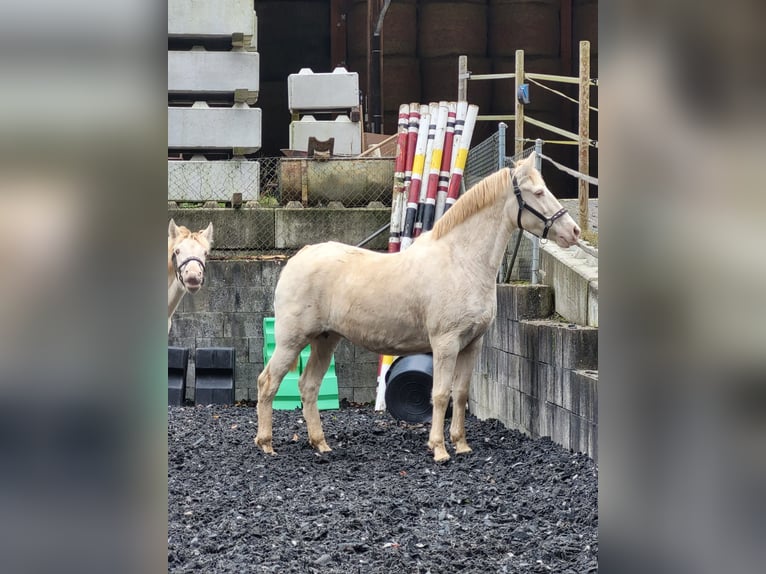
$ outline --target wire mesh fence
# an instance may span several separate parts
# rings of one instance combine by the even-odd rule
[[[386,225],[390,220],[395,157],[345,158],[265,157],[254,159],[208,161],[203,159],[168,162],[168,195],[170,216],[179,224],[194,230],[205,228],[210,222],[214,223],[214,256],[219,257],[295,252],[307,244],[330,240],[356,245]],[[530,147],[517,156],[506,157],[503,126],[496,132],[470,149],[464,175],[464,188],[469,188],[499,168],[527,156],[534,148]],[[510,280],[529,280],[532,257],[530,243],[522,241]],[[371,249],[386,250],[388,233],[383,232],[364,246]],[[498,276],[505,279],[516,237],[514,233]]]
[[[205,228],[210,221],[214,223],[214,253],[217,257],[244,252],[293,252],[307,244],[330,240],[356,244],[390,219],[394,163],[394,157],[337,158],[266,157],[252,160],[201,161],[168,161],[168,195],[170,215],[179,224],[195,230]],[[385,237],[367,246],[385,250]]]
[[[254,160],[227,160],[219,161],[193,160],[168,162],[168,200],[190,206],[197,203],[214,202],[232,205],[236,194],[241,194],[237,200],[246,203],[246,207],[274,207],[285,206],[292,201],[300,202],[304,207],[326,207],[332,202],[339,202],[344,207],[367,207],[370,202],[379,202],[390,207],[394,164],[394,157],[350,158],[308,158],[265,157]]]
[[[526,157],[534,151],[534,146],[526,148],[519,154],[507,157],[505,148],[504,125],[500,125],[497,131],[485,140],[471,148],[466,165],[465,176],[466,186],[469,188],[501,167],[512,167],[514,163]],[[523,232],[516,230],[513,234],[506,249],[498,276],[498,281],[530,281],[532,277],[533,259],[533,241],[521,241],[515,259],[513,257],[513,251],[518,238],[518,234]],[[508,274],[513,259],[513,267]]]

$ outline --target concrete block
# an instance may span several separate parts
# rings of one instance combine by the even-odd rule
[[[533,320],[524,320],[517,323],[518,327],[518,336],[514,338],[514,343],[512,351],[515,354],[533,361],[537,361],[540,353],[538,347],[540,338],[539,334],[541,322]]]
[[[545,414],[544,402],[537,397],[531,396],[524,393],[520,393],[519,398],[521,406],[520,411],[520,427],[533,438],[538,438],[544,435],[546,429],[545,422]]]
[[[348,116],[340,115],[334,120],[316,120],[312,115],[307,115],[296,121],[291,122],[289,133],[289,145],[291,150],[307,151],[309,138],[312,137],[323,142],[333,137],[333,155],[357,156],[362,150],[362,127],[360,122],[352,122]]]
[[[474,415],[483,420],[490,417],[488,414],[488,407],[489,403],[488,394],[488,383],[487,378],[477,371],[473,371],[471,381],[469,388],[469,409]]]
[[[246,337],[252,339],[261,339],[261,347],[263,343],[263,330],[262,326],[263,314],[260,312],[232,312],[224,311],[224,336],[231,337]]]
[[[168,200],[177,201],[219,201],[230,202],[234,193],[241,193],[243,201],[255,201],[259,198],[260,184],[260,163],[256,161],[235,160],[223,161],[189,160],[190,161],[168,160]]]
[[[346,339],[342,339],[336,348],[335,352],[335,356],[336,364],[341,363],[354,363],[354,358],[355,348],[353,344]]]
[[[227,209],[188,208],[174,211],[172,215],[178,225],[183,225],[193,230],[204,229],[211,221],[214,226],[214,249],[246,250],[251,249],[274,249],[275,209]],[[213,265],[212,260],[209,265]]]
[[[261,283],[261,273],[262,263],[257,261],[234,259],[226,260],[214,260],[208,262],[207,268],[216,272],[215,283],[223,287],[242,286],[259,286]]]
[[[545,320],[534,322],[537,326],[538,337],[536,349],[536,360],[551,365],[560,365],[562,360],[561,339],[560,333],[561,323]]]
[[[301,110],[335,110],[355,107],[360,105],[359,79],[357,72],[348,72],[345,68],[337,67],[330,73],[315,73],[309,68],[303,68],[296,74],[290,74],[287,79],[288,91],[288,107],[292,113]]]
[[[581,251],[574,248],[563,249],[553,244],[549,243],[541,246],[540,268],[544,283],[553,287],[555,303],[555,311],[571,322],[581,325],[588,325],[588,295],[590,282],[598,280],[598,267],[590,261],[577,256]]]
[[[346,364],[336,363],[336,372],[338,379],[339,386],[358,388],[365,388],[372,389],[373,393],[377,387],[377,365],[367,364],[345,363]]]
[[[519,321],[523,319],[541,319],[546,317],[550,317],[553,313],[553,293],[550,287],[546,285],[512,285],[513,289],[513,305],[510,310],[510,318]]]
[[[571,410],[576,414],[591,423],[598,423],[598,374],[596,371],[584,370],[570,371],[569,379],[571,390]]]
[[[590,327],[577,325],[573,326],[562,325],[558,330],[560,337],[560,346],[562,359],[561,366],[568,369],[582,369],[598,370],[598,329]]]
[[[249,395],[248,388],[240,386],[235,383],[234,394],[234,401],[237,402],[244,401],[248,400]]]
[[[549,436],[553,441],[567,449],[571,449],[570,418],[572,413],[561,407],[548,403],[545,405],[546,413],[545,417],[546,432],[544,436]]]
[[[261,271],[262,287],[267,290],[271,290],[273,292],[276,287],[280,275],[285,263],[281,261],[264,261],[262,265]]]
[[[233,149],[237,152],[246,153],[254,153],[261,148],[261,136],[262,116],[260,108],[252,108],[243,103],[237,104],[230,108],[211,108],[202,102],[196,102],[192,108],[168,107],[168,148],[175,149]]]
[[[180,93],[195,93],[216,94],[249,92],[248,105],[254,105],[259,91],[259,53],[252,51],[216,51],[193,50],[189,51],[168,51],[168,90],[169,94]]]
[[[377,366],[379,359],[379,355],[357,345],[353,345],[354,353],[354,362],[359,363],[373,363]]]
[[[229,0],[222,2],[207,0],[168,0],[168,36],[173,37],[226,37],[236,34],[249,36],[253,38],[247,45],[254,49],[257,45],[257,21],[252,0]]]
[[[298,210],[275,210],[275,248],[280,249],[296,249],[317,242],[319,237],[323,241],[333,240],[353,245],[365,238],[385,224],[390,218],[390,210],[364,209],[329,210],[318,208],[310,208]],[[385,249],[388,239],[383,233],[365,246],[369,249]]]
[[[227,345],[201,345],[199,342],[200,338],[221,337],[223,334],[223,314],[215,312],[199,312],[195,313],[177,313],[173,316],[171,333],[175,328],[175,334],[181,335],[185,337],[194,336],[196,339],[196,346],[229,346]]]
[[[354,402],[354,387],[343,387],[339,386],[338,390],[339,400],[341,402],[345,400],[349,402]]]
[[[548,365],[527,359],[520,359],[520,390],[521,392],[544,401],[546,396],[547,389],[547,385],[546,381],[553,376],[548,369]]]
[[[570,423],[570,429],[569,446],[573,451],[585,454],[597,461],[597,436],[598,426],[576,415],[570,415],[569,419]]]
[[[376,399],[376,391],[374,388],[364,387],[353,387],[353,402],[358,403],[374,403]]]
[[[505,376],[506,385],[513,389],[521,390],[521,363],[523,359],[517,355],[510,353],[506,353]]]
[[[588,308],[588,316],[587,325],[598,328],[598,281],[590,281],[588,288]]]
[[[262,365],[246,362],[241,362],[237,361],[237,370],[235,384],[235,389],[245,389],[245,398],[240,400],[249,400],[250,393],[246,390],[253,388],[257,389],[257,378],[262,370]]]

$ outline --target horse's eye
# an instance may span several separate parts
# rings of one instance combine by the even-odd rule
[[[539,188],[534,191],[534,195],[537,196],[541,196],[544,194],[544,190],[543,188]]]
[[[176,248],[175,250],[175,254],[177,255],[180,254],[180,248]]]

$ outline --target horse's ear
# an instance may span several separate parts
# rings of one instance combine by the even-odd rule
[[[212,222],[210,222],[206,229],[201,232],[201,234],[204,238],[208,240],[208,242],[212,244],[213,240],[213,226]]]
[[[177,234],[177,230],[178,228],[174,220],[175,219],[171,219],[169,223],[168,231],[168,235],[170,239],[175,239]]]

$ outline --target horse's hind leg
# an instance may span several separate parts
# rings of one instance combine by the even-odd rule
[[[453,400],[453,411],[450,429],[450,438],[458,454],[464,454],[472,451],[466,440],[465,429],[465,420],[466,404],[468,400],[470,382],[473,368],[478,352],[481,348],[483,337],[479,337],[472,342],[459,353],[455,368],[452,396]]]
[[[272,410],[273,400],[284,377],[296,364],[301,347],[296,348],[277,345],[272,357],[258,378],[258,402],[257,406],[258,418],[258,424],[255,442],[266,453],[273,454],[272,439]]]
[[[306,367],[299,381],[299,385],[303,406],[303,413],[306,421],[309,441],[312,446],[321,452],[327,452],[331,450],[326,442],[322,427],[317,404],[318,397],[322,380],[330,364],[334,350],[339,340],[339,336],[332,334],[319,336],[311,341],[311,353]]]

